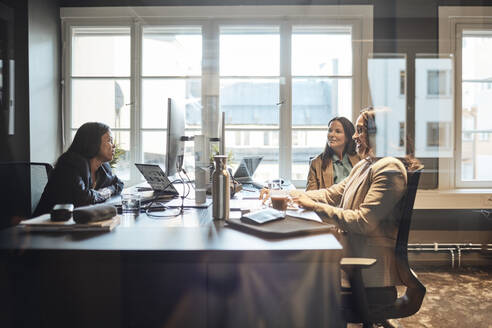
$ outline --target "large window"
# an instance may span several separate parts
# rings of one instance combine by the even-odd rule
[[[220,107],[226,116],[226,124],[227,150],[233,154],[233,164],[237,163],[245,156],[258,155],[264,157],[255,174],[255,178],[261,181],[278,176],[279,142],[279,112],[277,104],[279,100],[280,59],[280,42],[279,25],[275,26],[220,26]]]
[[[303,188],[308,171],[309,159],[322,151],[326,142],[327,122],[335,116],[345,116],[352,120],[362,104],[365,58],[371,49],[361,41],[372,37],[372,8],[365,6],[320,6],[312,13],[299,20],[299,7],[263,7],[261,19],[252,12],[240,19],[231,19],[227,13],[234,15],[245,12],[234,7],[225,7],[219,16],[199,13],[207,8],[155,8],[152,19],[144,20],[135,7],[126,15],[121,13],[110,19],[64,19],[65,35],[69,35],[65,56],[66,77],[69,81],[66,91],[65,112],[69,118],[66,148],[79,125],[89,121],[103,121],[112,127],[118,144],[126,153],[117,166],[117,174],[127,181],[136,182],[141,178],[133,167],[133,162],[159,163],[165,168],[167,114],[167,97],[176,98],[186,102],[186,135],[205,134],[212,137],[216,135],[219,122],[219,112],[225,112],[226,152],[231,155],[233,167],[245,156],[264,156],[254,178],[260,181],[283,176]],[[191,174],[194,163],[193,142],[185,143],[185,166]],[[72,8],[70,16],[77,16]]]
[[[186,117],[186,135],[200,134],[201,124],[201,115],[202,35],[200,26],[144,26],[142,30],[142,51],[140,88],[141,114],[140,130],[141,134],[141,151],[140,158],[144,163],[165,164],[166,144],[167,112],[168,98],[175,98],[185,103]],[[192,175],[194,163],[192,143],[185,143],[185,159],[184,166]]]
[[[461,46],[461,120],[462,124],[461,147],[461,176],[459,181],[462,185],[471,182],[492,181],[492,143],[487,136],[492,132],[492,112],[489,107],[492,102],[492,90],[490,80],[492,73],[490,62],[492,54],[492,25],[478,29],[464,27],[462,31]]]
[[[353,70],[352,31],[351,26],[293,26],[292,31],[292,161],[292,176],[294,180],[301,180],[306,179],[309,168],[309,159],[317,155],[323,151],[327,138],[327,124],[330,119],[336,116],[345,116],[350,120],[352,116],[352,76]]]
[[[113,131],[115,143],[127,152],[120,160],[118,173],[124,181],[130,179],[130,167],[131,157],[129,151],[134,145],[130,142],[131,120],[131,86],[131,50],[130,27],[111,26],[113,27],[72,27],[71,32],[71,59],[68,66],[69,82],[71,92],[69,102],[71,110],[68,112],[69,134],[70,141],[79,127],[86,122],[93,121],[100,121],[110,126]]]
[[[490,56],[492,55],[492,9],[488,7],[453,7],[439,7],[439,48],[441,54],[450,53],[453,58],[451,76],[450,81],[455,81],[451,86],[453,111],[444,115],[440,114],[440,122],[450,124],[452,144],[448,153],[440,158],[440,179],[439,184],[442,189],[453,188],[492,188],[492,174],[490,168],[492,164],[492,145],[489,137],[492,132],[492,112],[489,107],[492,102],[492,93]],[[441,70],[448,70],[447,65],[434,68]],[[446,82],[440,81],[442,91]],[[483,201],[475,206],[482,206],[486,203]]]

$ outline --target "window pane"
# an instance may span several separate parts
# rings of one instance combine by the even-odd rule
[[[454,118],[454,112],[452,92],[452,75],[453,60],[450,58],[424,58],[415,59],[416,70],[415,95],[415,153],[417,157],[422,158],[452,157],[453,135],[452,130]]]
[[[492,65],[490,65],[490,56],[492,53],[492,31],[463,31],[462,52],[462,77],[464,80],[475,79],[489,79],[492,75]]]
[[[130,126],[130,95],[130,81],[121,79],[117,80],[109,79],[72,79],[72,127],[77,128],[85,122],[96,121],[102,122],[113,128],[129,128]]]
[[[327,127],[322,130],[294,130],[292,136],[292,154],[293,158],[292,175],[292,180],[306,180],[308,175],[310,161],[324,150],[327,138]]]
[[[160,131],[157,132],[153,131],[147,131],[142,133],[142,146],[143,156],[142,156],[144,163],[155,164],[160,164],[165,171],[166,138],[166,131]]]
[[[226,113],[226,144],[227,152],[231,152],[233,156],[233,163],[237,163],[245,156],[259,155],[264,157],[255,174],[259,181],[278,176],[278,162],[279,152],[278,133],[279,111],[276,104],[279,94],[279,79],[221,79],[220,92],[220,109]]]
[[[130,28],[106,27],[100,27],[96,28],[90,27],[76,27],[72,29],[72,76],[108,76],[123,77],[130,76]]]
[[[344,116],[351,120],[352,104],[352,79],[293,78],[292,87],[292,123],[293,127],[301,127],[315,130],[293,130],[292,139],[292,180],[302,180],[306,179],[309,168],[309,160],[322,152],[326,143],[327,125],[330,120],[336,116]]]
[[[169,97],[179,99],[184,99],[186,104],[186,127],[201,127],[201,79],[142,79],[142,128],[167,128],[167,102]]]
[[[350,121],[352,114],[352,80],[348,79],[294,78],[292,85],[292,100],[293,104],[292,113],[292,121],[294,126],[326,126],[329,120],[335,116],[346,116]]]
[[[400,97],[400,79],[402,72],[406,72],[406,60],[404,56],[396,55],[390,58],[370,58],[368,61],[368,72],[370,93],[372,101],[374,107],[378,108],[379,115],[376,115],[376,120],[377,132],[375,144],[377,145],[376,156],[380,157],[389,156],[393,156],[400,157],[405,155],[405,147],[401,146],[400,139],[400,123],[406,121],[406,102],[405,97]]]
[[[246,125],[255,126],[259,124],[278,127],[279,117],[279,111],[276,104],[279,98],[279,79],[221,79],[220,84],[220,109],[226,113],[226,125]]]
[[[490,103],[492,103],[492,83],[470,83],[462,83],[462,174],[463,172],[462,180],[492,180],[492,172],[489,167],[492,167],[492,143],[489,139],[485,138],[481,135],[492,133],[492,111],[490,111]]]
[[[230,163],[234,170],[235,170],[242,158],[249,156],[263,156],[263,159],[254,174],[253,179],[257,181],[262,182],[273,178],[278,177],[279,171],[278,161],[279,153],[278,129],[252,130],[248,131],[240,130],[226,130],[226,152],[232,156]]]
[[[280,40],[278,27],[221,27],[220,44],[220,76],[278,76],[280,71],[279,67],[280,51]]]
[[[292,75],[305,76],[336,75],[352,75],[352,51],[351,26],[294,26],[292,37]]]
[[[165,172],[166,166],[165,158],[166,156],[166,131],[144,131],[142,134],[142,142],[143,152],[142,156],[144,163],[159,164]],[[193,142],[185,142],[185,148],[184,161],[183,165],[190,179],[194,179],[194,157]],[[185,133],[188,136],[192,136],[200,133],[200,130],[186,130]]]
[[[113,131],[114,139],[115,144],[117,148],[119,148],[125,152],[118,159],[114,169],[115,174],[121,179],[125,181],[130,181],[130,172],[133,167],[133,163],[131,161],[130,150],[132,149],[131,145],[130,136],[130,131]]]
[[[143,30],[142,71],[143,76],[201,76],[202,47],[201,27],[186,27],[176,26],[174,27],[145,27]]]

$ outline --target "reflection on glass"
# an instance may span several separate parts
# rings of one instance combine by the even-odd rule
[[[130,103],[130,83],[129,79],[122,80],[102,79],[78,79],[74,78],[72,81],[72,128],[77,128],[84,123],[94,121],[102,122],[113,128],[130,128],[130,113],[131,107],[127,105]]]
[[[201,79],[177,79],[142,79],[142,128],[166,128],[167,124],[167,102],[169,97],[173,97],[177,99],[184,99],[186,106],[186,127],[196,127],[201,125]]]
[[[171,26],[165,27],[144,27],[143,31],[142,52],[142,72],[143,76],[201,76],[202,47],[201,27]]]
[[[317,76],[340,75],[350,76],[352,73],[352,51],[351,26],[294,26],[292,34],[292,75],[303,76]]]
[[[376,116],[377,133],[375,142],[377,146],[376,153],[376,157],[393,156],[400,157],[405,155],[405,147],[401,146],[400,123],[405,122],[406,114],[406,99],[401,93],[401,80],[402,72],[406,72],[406,60],[405,55],[380,55],[374,54],[368,61],[368,73],[370,93],[371,100],[374,107],[378,108],[381,114]]]
[[[72,29],[72,76],[86,76],[125,77],[130,76],[130,28],[106,27],[76,27]]]
[[[452,157],[453,133],[453,126],[452,124],[454,115],[453,102],[453,61],[451,57],[443,55],[439,56],[423,55],[417,55],[415,62],[416,75],[415,78],[415,155],[420,158]]]

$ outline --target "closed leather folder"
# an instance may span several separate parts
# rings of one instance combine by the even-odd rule
[[[76,208],[73,212],[73,218],[76,223],[81,224],[85,224],[85,223],[101,221],[110,219],[117,215],[117,211],[116,207],[112,205],[102,204],[95,204],[97,205],[92,205],[80,207]]]
[[[230,218],[227,222],[227,226],[248,233],[266,238],[284,238],[305,235],[309,235],[321,233],[334,232],[336,227],[335,225],[322,222],[322,223],[309,220],[294,218],[287,215],[284,220],[276,220],[263,224],[253,224],[245,222],[241,219]]]

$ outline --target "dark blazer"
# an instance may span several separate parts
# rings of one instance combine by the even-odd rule
[[[65,204],[70,203],[77,207],[104,202],[107,198],[97,190],[104,188],[108,188],[112,195],[121,193],[124,184],[117,176],[113,174],[108,163],[104,163],[96,172],[96,185],[94,189],[92,187],[92,180],[90,170],[90,164],[88,160],[79,154],[72,152],[66,152],[59,158],[54,170],[51,175],[46,186],[33,216],[37,216],[49,212],[55,204]]]

